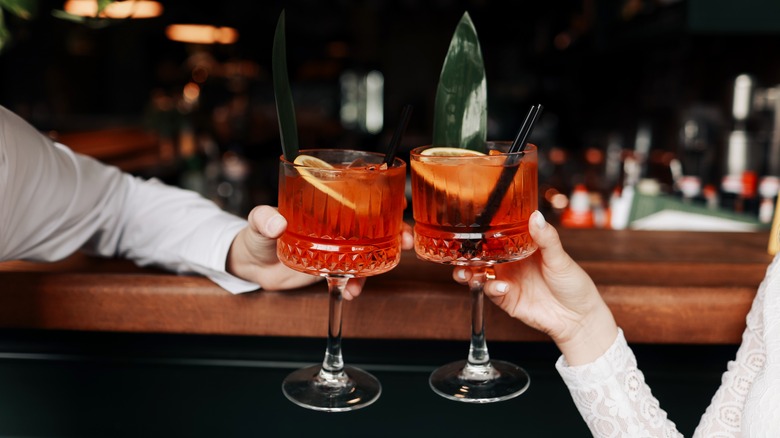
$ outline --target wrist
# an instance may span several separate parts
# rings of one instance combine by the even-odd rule
[[[248,231],[246,229],[242,229],[235,237],[232,242],[226,258],[225,267],[226,272],[234,276],[246,279],[246,270],[247,264],[246,262],[249,252],[245,244],[245,240],[242,235]]]
[[[574,366],[586,364],[592,362],[605,353],[614,342],[618,334],[618,327],[610,310],[603,301],[583,318],[569,336],[553,339],[569,365]]]

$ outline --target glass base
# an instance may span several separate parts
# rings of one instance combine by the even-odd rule
[[[518,396],[527,390],[531,381],[527,372],[518,366],[508,362],[500,361],[492,361],[485,365],[467,365],[467,360],[461,360],[443,366],[435,370],[429,378],[429,383],[434,392],[448,399],[461,402],[474,403],[489,403],[507,400]]]
[[[285,378],[282,385],[283,394],[292,402],[302,407],[318,411],[335,412],[344,412],[358,409],[368,406],[377,400],[381,393],[381,385],[376,377],[358,368],[345,366],[343,372],[334,374],[323,372],[319,364],[294,371]]]

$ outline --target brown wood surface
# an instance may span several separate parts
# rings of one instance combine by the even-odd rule
[[[108,331],[322,337],[326,333],[327,298],[324,282],[296,291],[259,291],[233,296],[202,277],[172,275],[155,270],[137,268],[128,262],[76,256],[55,264],[39,264],[16,262],[0,264],[0,327]],[[746,315],[771,258],[766,251],[768,233],[706,233],[644,231],[560,230],[565,247],[594,279],[630,342],[650,343],[732,344],[740,341]],[[451,268],[418,260],[411,251],[405,254],[399,266],[385,275],[368,279],[363,296],[344,305],[343,336],[354,338],[463,340],[468,338],[470,310],[468,291],[451,280]],[[491,304],[486,305],[486,336],[493,341],[545,341],[546,336],[509,317]]]
[[[160,147],[160,140],[156,134],[139,127],[117,127],[91,131],[54,133],[51,137],[56,141],[66,145],[76,152],[90,156],[108,164],[114,165],[127,172],[135,172],[147,170],[169,164],[168,161],[173,157],[164,157]]]

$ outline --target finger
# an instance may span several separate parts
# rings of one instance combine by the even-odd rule
[[[483,291],[487,297],[494,298],[503,297],[508,293],[511,285],[507,282],[499,280],[492,280],[485,283]]]
[[[453,279],[457,282],[461,284],[468,284],[468,283],[472,276],[472,271],[466,267],[460,266],[453,269]]]
[[[401,229],[402,237],[402,249],[406,250],[410,250],[414,248],[414,239],[412,226],[404,222],[402,225],[402,231]]]
[[[278,212],[276,208],[266,205],[262,205],[254,208],[250,213],[248,217],[250,228],[265,237],[271,239],[276,239],[283,233],[287,225],[286,219]]]
[[[557,230],[547,222],[541,212],[537,210],[531,214],[529,221],[529,231],[534,241],[538,246],[545,264],[552,268],[562,268],[573,261],[563,248]]]
[[[517,317],[516,312],[516,307],[522,298],[515,288],[520,287],[515,284],[500,280],[491,280],[484,283],[483,292],[486,297],[500,308],[507,312],[511,317]]]
[[[355,298],[361,294],[366,278],[358,278],[356,279],[350,279],[347,284],[341,296],[346,300],[351,300]]]

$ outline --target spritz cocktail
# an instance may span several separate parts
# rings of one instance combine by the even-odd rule
[[[419,258],[441,264],[469,266],[473,275],[469,283],[472,301],[472,332],[468,359],[446,365],[433,372],[429,380],[434,391],[443,396],[458,401],[484,403],[509,399],[525,391],[530,381],[526,372],[514,364],[489,359],[484,330],[484,298],[482,290],[485,279],[492,275],[492,265],[524,259],[537,249],[528,232],[528,218],[538,205],[537,155],[535,146],[530,144],[522,152],[508,153],[510,142],[489,142],[488,154],[457,148],[422,146],[411,151],[412,187],[415,251]]]
[[[398,264],[401,254],[401,230],[405,200],[406,164],[397,158],[390,167],[382,164],[384,155],[354,150],[322,149],[318,150],[303,150],[293,163],[281,157],[279,181],[279,211],[288,221],[287,229],[278,242],[278,257],[286,265],[301,272],[326,277],[329,289],[329,322],[326,354],[322,364],[300,369],[290,374],[283,383],[283,393],[293,402],[307,408],[325,411],[345,411],[357,409],[373,403],[381,394],[381,385],[375,377],[365,371],[344,365],[341,349],[341,315],[342,293],[349,278],[370,276],[387,272]]]

